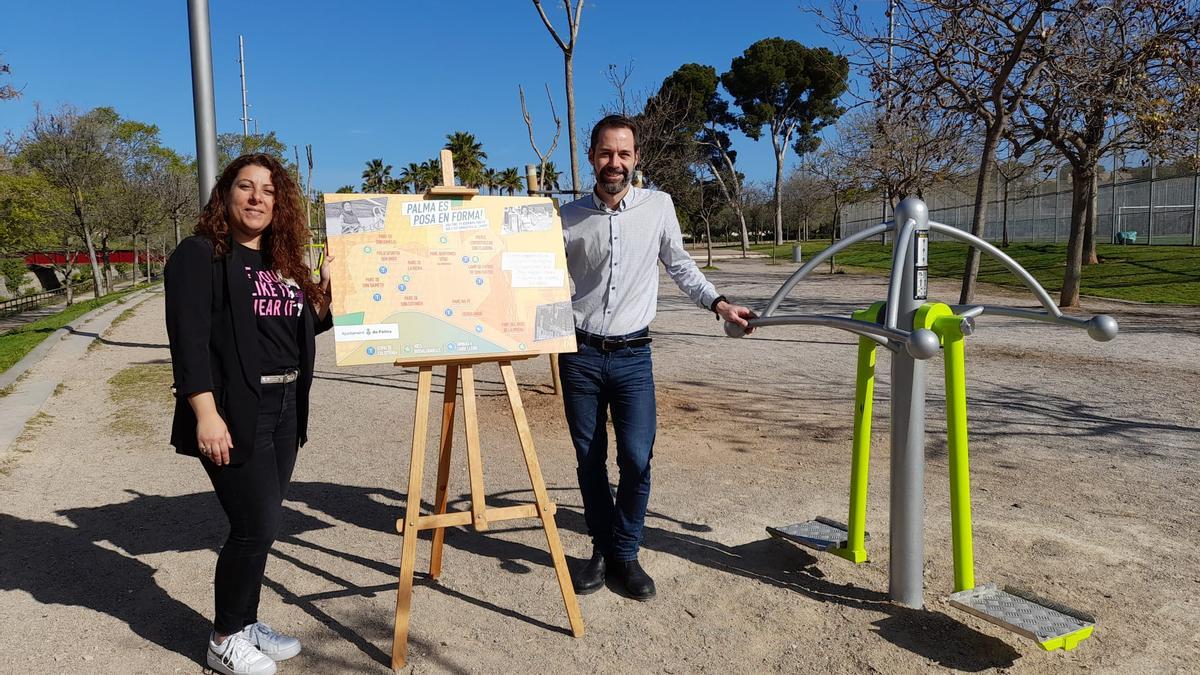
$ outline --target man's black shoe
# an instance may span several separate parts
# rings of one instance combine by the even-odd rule
[[[640,601],[645,601],[654,597],[656,592],[653,579],[645,572],[636,559],[629,561],[613,561],[613,574],[629,596]]]
[[[607,570],[606,557],[601,551],[594,551],[592,557],[587,563],[572,574],[573,587],[577,594],[588,594],[596,591],[604,585]]]

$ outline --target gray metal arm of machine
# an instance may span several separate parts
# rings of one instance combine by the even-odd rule
[[[1103,343],[1114,339],[1118,331],[1118,323],[1112,316],[1102,314],[1086,319],[1067,316],[1057,307],[1047,292],[1027,270],[1005,253],[991,244],[969,233],[945,224],[929,221],[931,231],[939,232],[975,247],[997,259],[1023,282],[1026,287],[1036,296],[1045,311],[1041,311],[990,305],[956,305],[952,307],[956,313],[972,317],[985,313],[1022,318],[1085,328],[1092,339]]]
[[[844,330],[874,340],[893,351],[898,351],[900,344],[912,358],[923,360],[930,358],[939,352],[940,342],[936,334],[927,329],[919,329],[909,332],[883,326],[878,324],[829,315],[779,315],[751,319],[747,322],[750,328],[781,325],[814,325]],[[725,332],[729,337],[739,338],[745,336],[745,329],[735,323],[725,322],[724,326]]]
[[[850,246],[854,244],[893,229],[893,222],[889,221],[868,228],[857,234],[844,238],[815,256],[803,265],[786,280],[776,292],[761,316],[764,318],[771,317],[798,282],[808,276],[818,265]]]
[[[791,275],[774,295],[761,317],[749,320],[748,324],[752,328],[775,325],[816,325],[844,330],[873,340],[896,352],[902,344],[911,357],[918,359],[927,359],[939,352],[939,341],[934,332],[924,329],[909,332],[897,329],[894,325],[890,327],[868,322],[827,315],[795,315],[775,316],[774,313],[787,295],[797,283],[810,274],[818,265],[849,246],[895,228],[891,220],[871,227],[838,242],[813,258]],[[734,338],[745,336],[745,330],[738,325],[726,322],[724,327],[727,335]],[[911,219],[905,226],[910,231],[912,224]]]

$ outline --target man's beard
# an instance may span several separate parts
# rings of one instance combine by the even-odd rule
[[[630,183],[629,172],[621,172],[620,179],[614,182],[606,182],[603,171],[598,179],[598,185],[603,192],[610,195],[616,195],[623,191]]]

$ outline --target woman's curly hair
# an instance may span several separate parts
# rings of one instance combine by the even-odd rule
[[[304,258],[305,248],[310,238],[302,205],[302,197],[297,183],[279,160],[269,154],[255,153],[240,156],[229,164],[221,174],[199,218],[195,232],[212,240],[215,255],[222,256],[229,252],[230,230],[228,220],[228,207],[233,184],[240,170],[247,166],[259,166],[268,170],[275,190],[272,221],[263,234],[260,248],[264,255],[264,263],[283,277],[295,281],[309,300],[319,307],[324,304],[326,298],[312,278],[312,272]]]

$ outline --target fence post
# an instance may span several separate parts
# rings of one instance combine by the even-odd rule
[[[1193,174],[1193,204],[1191,245],[1194,246],[1200,245],[1200,214],[1200,170]]]
[[[1154,217],[1154,200],[1155,192],[1154,188],[1156,180],[1156,165],[1152,156],[1151,161],[1151,168],[1148,192],[1148,210],[1147,233],[1146,241],[1147,245],[1153,245]]]

